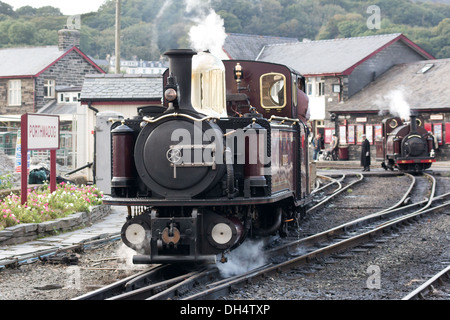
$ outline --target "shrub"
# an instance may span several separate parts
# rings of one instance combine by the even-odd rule
[[[21,206],[21,199],[20,195],[11,194],[0,202],[0,230],[12,226],[22,223],[38,223],[64,217],[76,212],[88,212],[92,207],[102,203],[103,193],[94,186],[78,186],[62,182],[57,185],[56,191],[51,192],[48,185],[38,188],[28,189],[27,203]]]

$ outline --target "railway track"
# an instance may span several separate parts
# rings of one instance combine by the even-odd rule
[[[318,200],[317,203],[306,211],[306,215],[311,214],[339,195],[343,192],[347,190],[351,187],[360,182],[363,181],[364,177],[362,174],[345,175],[345,173],[341,178],[337,179],[332,178],[327,176],[318,176],[323,179],[331,181],[330,182],[321,187],[317,188],[312,191],[313,194],[319,193],[320,191],[325,190],[329,188],[336,183],[337,188],[333,190],[327,195]],[[353,176],[357,177],[349,182],[347,182],[345,186],[343,182]]]
[[[416,289],[401,299],[404,300],[426,300],[428,296],[436,291],[439,287],[443,287],[447,286],[448,288],[450,280],[450,265],[449,265]],[[448,296],[448,289],[447,290],[447,298]]]
[[[104,288],[78,298],[78,300],[91,299],[111,299],[115,300],[138,299],[184,299],[188,300],[213,299],[228,295],[234,288],[242,286],[251,281],[309,263],[318,258],[344,251],[362,244],[390,231],[398,228],[412,220],[414,221],[427,214],[443,208],[449,205],[450,193],[435,197],[436,182],[433,176],[427,175],[426,179],[432,184],[428,187],[418,186],[415,176],[411,176],[411,183],[409,188],[395,205],[317,234],[308,237],[282,244],[264,253],[272,259],[271,263],[239,275],[225,279],[221,279],[220,272],[216,267],[212,267],[199,270],[195,269],[185,270],[178,274],[168,276],[171,266],[157,267],[163,269],[167,278],[162,281],[153,280],[156,276],[154,271],[150,270],[136,277],[132,277],[118,283],[113,291],[109,288]],[[412,192],[415,188],[419,190],[430,190],[425,200],[405,205],[412,196]],[[335,184],[339,186],[333,193],[332,198],[343,191],[342,183],[335,179],[330,179],[328,186]],[[350,186],[362,180],[359,176]],[[423,178],[421,184],[425,183]]]

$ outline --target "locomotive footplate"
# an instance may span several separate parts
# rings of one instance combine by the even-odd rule
[[[208,206],[223,205],[224,201],[226,201],[227,205],[253,205],[274,203],[289,198],[295,198],[293,193],[290,189],[286,191],[281,191],[271,196],[263,197],[251,197],[247,198],[243,197],[238,197],[230,199],[226,198],[196,199],[183,199],[179,200],[173,199],[168,200],[166,199],[144,198],[127,198],[111,197],[105,196],[102,202],[106,205],[129,206],[191,206]]]

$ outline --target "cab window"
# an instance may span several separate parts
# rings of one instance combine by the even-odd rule
[[[266,109],[280,109],[285,107],[286,103],[286,79],[283,74],[275,73],[269,73],[261,76],[260,81],[261,106]]]

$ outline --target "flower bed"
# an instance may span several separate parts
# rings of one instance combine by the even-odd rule
[[[77,212],[89,212],[93,207],[102,204],[103,193],[92,186],[79,186],[63,183],[57,185],[57,190],[51,193],[49,187],[45,185],[39,188],[28,189],[28,199],[26,205],[21,205],[21,200],[20,195],[11,194],[5,198],[0,203],[0,230],[20,224],[25,223],[39,223],[65,217]]]

